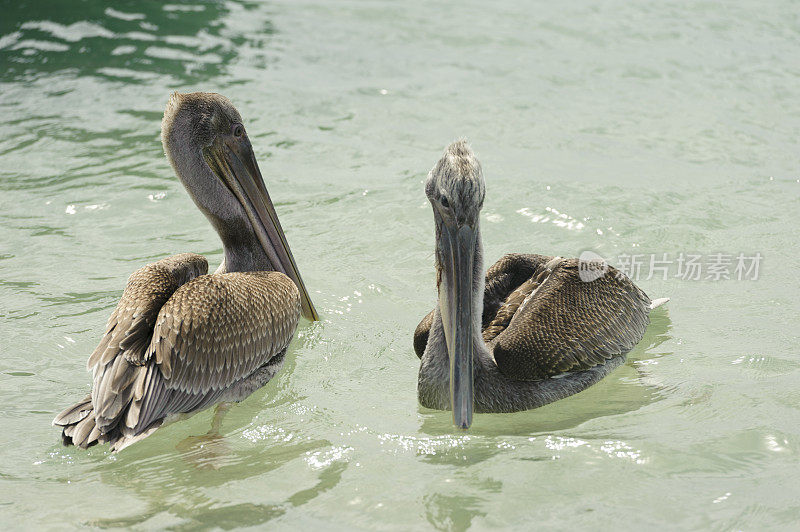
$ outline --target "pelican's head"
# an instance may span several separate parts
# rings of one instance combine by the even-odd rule
[[[429,173],[425,185],[426,194],[433,206],[434,212],[460,225],[470,225],[476,228],[478,221],[479,213],[482,208],[485,194],[485,185],[481,166],[465,139],[461,139],[449,145],[441,158]]]
[[[454,422],[457,427],[465,429],[471,425],[474,397],[473,358],[473,343],[476,320],[473,302],[476,289],[480,291],[482,272],[475,272],[475,256],[479,243],[479,215],[485,195],[485,186],[480,164],[464,139],[451,144],[429,174],[425,186],[426,194],[433,207],[436,230],[436,258],[440,313],[442,318],[450,365],[450,396]]]
[[[303,315],[312,320],[319,319],[298,270],[266,188],[240,115],[231,102],[222,95],[211,93],[197,93],[181,94],[176,92],[172,94],[167,104],[162,123],[161,139],[168,159],[196,204],[212,223],[220,235],[226,248],[226,264],[230,269],[235,267],[227,262],[239,261],[243,268],[270,269],[284,273],[294,281],[300,291]]]

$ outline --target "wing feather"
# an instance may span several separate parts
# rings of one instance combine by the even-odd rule
[[[501,308],[506,302],[510,294],[526,280],[530,278],[539,265],[546,263],[554,257],[531,254],[507,254],[490,267],[486,274],[484,296],[483,300],[482,327],[485,340],[493,338],[505,327],[492,329],[491,325]],[[414,348],[418,357],[422,358],[426,347],[429,334],[433,321],[435,309],[427,314],[418,325],[414,334]]]
[[[190,412],[212,404],[230,388],[247,378],[285,348],[293,337],[301,312],[299,291],[291,279],[279,272],[238,272],[200,276],[180,287],[164,305],[158,315],[152,339],[145,356],[150,372],[142,394],[138,417],[126,419],[126,425],[135,430],[143,430],[157,420],[174,413]]]
[[[507,254],[490,267],[486,275],[482,321],[482,334],[500,370],[510,378],[518,380],[538,380],[572,371],[586,369],[602,364],[611,358],[626,353],[640,341],[649,322],[649,297],[624,275],[611,267],[604,276],[591,282],[583,282],[578,274],[578,259],[554,261],[554,257],[532,254]],[[421,320],[414,334],[414,349],[420,359],[424,353],[433,319],[433,310]]]
[[[489,344],[499,369],[509,377],[518,380],[539,380],[571,371],[588,369],[604,363],[611,358],[625,354],[641,339],[649,322],[649,297],[632,282],[614,268],[609,268],[605,275],[591,282],[585,282],[580,279],[577,259],[562,259],[517,309],[505,329]],[[534,274],[541,278],[540,270],[545,267],[540,264]]]
[[[89,358],[88,367],[93,373],[92,403],[98,430],[105,432],[115,426],[124,409],[132,399],[134,385],[145,361],[146,349],[152,336],[153,326],[162,306],[178,288],[189,280],[207,272],[208,266],[206,259],[198,254],[185,253],[166,258],[142,267],[130,276],[120,300],[108,321],[105,335]]]
[[[180,286],[192,278],[208,273],[208,264],[204,257],[191,253],[184,253],[166,258],[141,268],[130,276],[120,301],[108,320],[106,333],[88,360],[87,366],[90,370],[96,367],[98,363],[105,365],[122,353],[133,363],[142,363],[146,347],[149,343],[155,321],[159,311],[163,305]]]

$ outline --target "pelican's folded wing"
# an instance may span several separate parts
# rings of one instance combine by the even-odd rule
[[[118,304],[107,322],[106,333],[88,360],[87,366],[91,371],[98,363],[105,365],[120,353],[133,363],[143,364],[146,349],[150,342],[157,315],[163,305],[181,285],[198,276],[206,274],[208,270],[208,263],[203,256],[191,253],[184,253],[169,257],[147,265],[131,274]]]
[[[124,399],[132,393],[133,382],[139,373],[138,368],[144,364],[147,349],[150,343],[158,314],[162,307],[179,287],[200,275],[206,274],[208,269],[207,261],[203,256],[191,253],[185,253],[166,258],[142,267],[129,277],[126,287],[118,304],[108,320],[105,334],[88,360],[88,367],[93,373],[92,402],[99,430],[104,430],[112,425],[127,403]]]
[[[413,343],[415,352],[419,358],[422,358],[427,345],[430,329],[432,325],[435,309],[427,314],[421,321],[415,329]]]
[[[544,265],[554,257],[533,254],[506,254],[487,270],[483,302],[482,327],[482,333],[484,340],[488,343],[504,330],[507,326],[514,313],[527,295],[535,288],[537,282],[541,282],[541,275],[545,270]]]
[[[197,278],[179,288],[160,310],[152,339],[146,355],[149,368],[134,397],[124,425],[136,433],[146,430],[149,425],[173,413],[191,412],[210,405],[219,400],[225,391],[249,377],[287,347],[295,331],[301,312],[300,293],[293,281],[280,272],[239,272],[209,275]]]
[[[482,326],[484,338],[494,337],[499,331],[497,322],[494,323],[494,327],[490,327],[498,311],[512,293],[523,283],[532,276],[537,267],[551,259],[553,257],[531,254],[507,254],[497,261],[487,272],[485,282],[485,288],[483,301]],[[427,343],[429,334],[433,321],[435,309],[425,316],[418,325],[414,333],[414,348],[418,357],[422,359]]]
[[[544,265],[534,256],[539,264],[526,283],[529,291],[519,303],[506,327],[492,341],[490,346],[499,370],[509,377],[518,380],[537,380],[556,376],[570,371],[587,369],[602,364],[613,357],[625,354],[640,341],[649,322],[649,297],[625,276],[612,267],[602,276],[590,282],[581,281],[577,259],[555,259]]]

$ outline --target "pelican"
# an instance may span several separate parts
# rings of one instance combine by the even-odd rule
[[[420,404],[431,409],[452,410],[454,426],[466,430],[472,423],[473,412],[499,413],[533,409],[579,392],[595,383],[624,362],[625,356],[641,339],[649,322],[649,311],[668,299],[651,301],[643,291],[613,267],[595,270],[596,279],[586,282],[581,278],[578,260],[530,254],[506,254],[483,275],[483,257],[479,219],[486,190],[480,164],[464,139],[452,143],[428,175],[424,189],[433,209],[435,223],[438,305],[421,321],[414,334],[414,348],[421,361],[418,379],[418,397]]]
[[[212,93],[171,94],[162,121],[161,139],[168,161],[200,210],[205,214],[223,242],[224,258],[216,273],[208,274],[208,261],[201,255],[186,252],[146,265],[131,275],[119,302],[108,320],[104,337],[87,361],[94,378],[90,395],[57,415],[53,424],[62,427],[63,442],[84,448],[107,441],[115,452],[150,435],[166,421],[216,405],[240,401],[268,382],[280,370],[301,314],[311,321],[318,319],[266,189],[240,115],[228,98]]]

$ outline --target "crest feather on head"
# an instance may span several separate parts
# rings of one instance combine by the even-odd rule
[[[480,163],[474,154],[465,138],[461,138],[448,145],[443,155],[430,172],[426,184],[426,194],[430,200],[440,202],[444,197],[459,219],[476,220],[478,213],[482,207],[485,194],[485,184]]]

